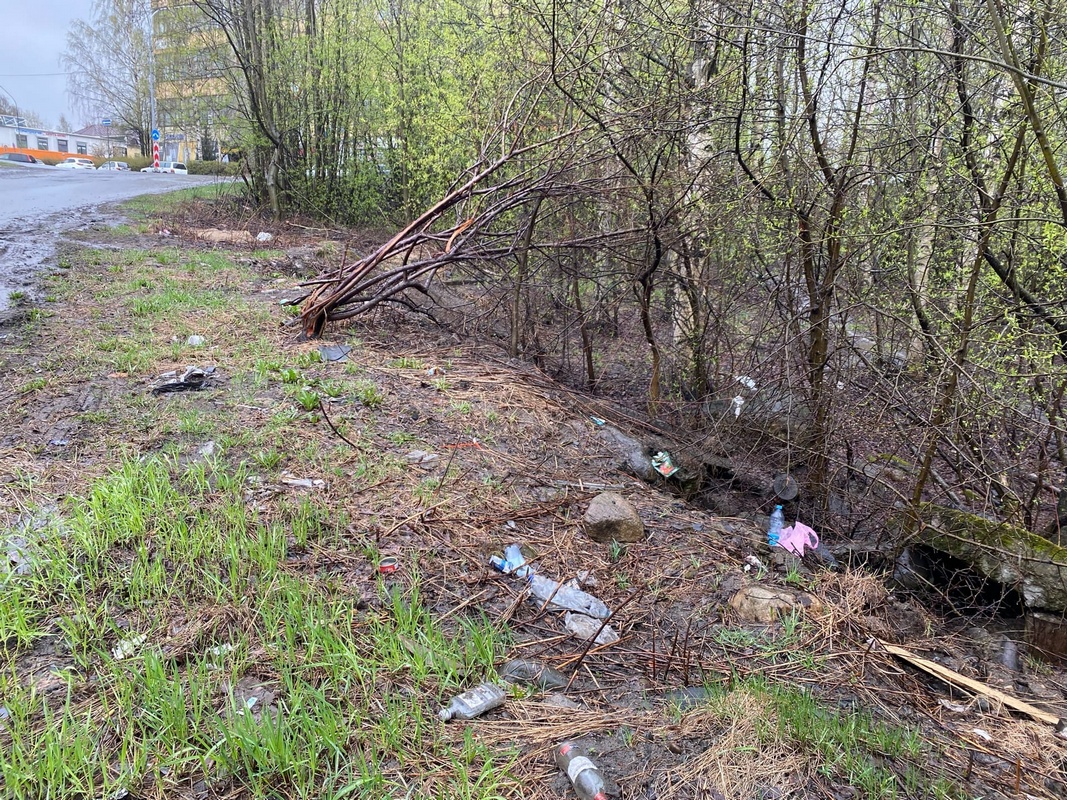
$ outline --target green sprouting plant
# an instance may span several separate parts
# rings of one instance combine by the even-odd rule
[[[406,356],[396,358],[389,362],[387,366],[396,369],[422,369],[425,363],[420,359]]]
[[[376,385],[371,380],[359,380],[355,387],[355,394],[358,400],[365,406],[369,408],[378,408],[383,404],[385,399],[384,395]]]
[[[316,350],[311,350],[299,354],[297,357],[296,362],[298,366],[305,368],[318,364],[322,362],[321,354]]]
[[[309,411],[317,409],[320,403],[320,397],[316,392],[307,387],[302,387],[296,394],[296,400],[305,410]]]
[[[627,549],[626,545],[613,539],[609,545],[609,558],[612,563],[618,562],[622,557],[626,555]]]
[[[253,462],[262,469],[267,470],[274,470],[280,465],[284,457],[282,453],[274,448],[256,450],[252,455]]]
[[[291,367],[285,367],[279,370],[279,371],[282,382],[286,384],[294,384],[299,383],[302,379],[302,375],[299,369]]]

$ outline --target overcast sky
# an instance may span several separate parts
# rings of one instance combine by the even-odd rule
[[[50,127],[56,126],[62,113],[76,127],[92,122],[73,112],[68,101],[66,76],[62,72],[60,57],[66,46],[66,38],[72,19],[90,19],[93,0],[0,0],[0,92],[16,103],[21,113],[25,113],[24,109],[35,113],[44,119]]]

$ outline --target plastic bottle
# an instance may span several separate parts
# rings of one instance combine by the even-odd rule
[[[583,800],[607,800],[604,779],[595,765],[576,744],[568,742],[560,745],[555,748],[554,756],[557,766],[567,774],[579,797]]]
[[[565,689],[570,683],[569,679],[559,671],[552,668],[539,661],[524,659],[514,659],[505,663],[500,669],[499,674],[502,679],[509,682],[519,682],[537,686],[543,689]]]
[[[502,704],[506,698],[506,691],[501,687],[491,683],[483,683],[453,698],[447,707],[440,710],[437,715],[443,722],[453,719],[468,720],[476,717]]]
[[[776,505],[774,510],[770,517],[768,532],[768,544],[773,547],[778,545],[781,532],[784,526],[784,516],[781,505]]]
[[[534,573],[526,575],[532,598],[542,604],[551,599],[547,607],[552,610],[569,610],[600,619],[608,618],[611,612],[603,602],[594,596],[572,586],[569,582],[561,583]]]

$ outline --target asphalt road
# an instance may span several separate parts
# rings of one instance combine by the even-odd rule
[[[87,228],[96,223],[114,220],[114,214],[103,210],[103,206],[140,195],[166,192],[219,181],[216,177],[42,168],[0,165],[0,312],[9,308],[12,292],[23,292],[32,297],[36,276],[49,267],[60,235],[68,231]]]

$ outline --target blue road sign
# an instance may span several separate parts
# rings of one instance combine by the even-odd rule
[[[107,127],[111,126],[113,121],[109,118],[103,118],[101,121],[101,125]]]
[[[153,129],[151,133],[151,137],[153,141],[159,141],[160,137],[159,129]]]

